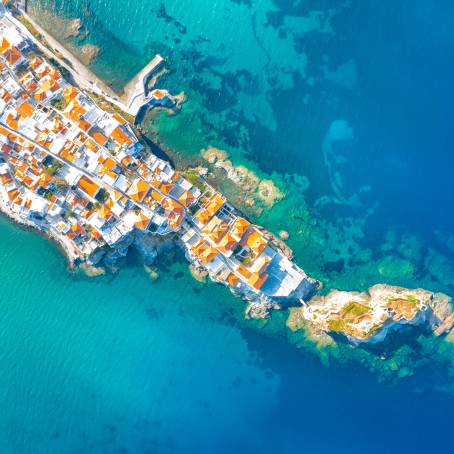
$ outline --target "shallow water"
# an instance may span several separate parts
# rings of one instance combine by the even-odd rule
[[[239,322],[239,302],[216,285],[198,286],[186,270],[183,277],[175,278],[184,266],[175,264],[155,282],[151,281],[136,260],[131,258],[118,275],[93,279],[67,272],[62,255],[51,243],[31,232],[25,232],[1,219],[0,270],[1,277],[0,340],[0,449],[2,453],[127,452],[131,453],[210,452],[309,452],[313,453],[336,452],[418,452],[445,446],[445,441],[430,435],[448,433],[452,418],[454,399],[451,395],[421,388],[425,380],[380,384],[360,367],[338,365],[326,369],[313,354],[300,352],[278,337],[269,337]]]
[[[259,1],[181,1],[30,0],[33,13],[61,38],[62,17],[83,19],[81,36],[66,40],[72,45],[95,44],[103,50],[91,68],[119,90],[157,51],[166,57],[171,73],[158,83],[174,92],[185,91],[188,101],[177,116],[161,115],[143,124],[162,144],[173,149],[178,163],[200,159],[200,149],[210,144],[226,150],[235,165],[246,165],[263,178],[271,176],[287,197],[268,211],[248,213],[256,220],[276,232],[285,227],[299,264],[330,287],[362,291],[377,281],[454,293],[453,191],[450,122],[452,117],[453,35],[450,22],[454,7],[451,2],[407,1]],[[17,263],[13,268],[2,260],[5,298],[14,308],[3,322],[10,349],[21,353],[4,356],[2,370],[11,370],[0,389],[11,389],[3,428],[4,444],[11,451],[33,445],[64,452],[85,450],[114,452],[124,447],[129,452],[213,451],[252,450],[293,452],[298,445],[302,452],[392,452],[425,452],[449,446],[442,436],[452,418],[453,349],[448,343],[424,337],[413,339],[411,348],[373,354],[343,346],[321,357],[331,365],[323,367],[306,342],[293,335],[289,339],[303,347],[300,351],[286,342],[285,335],[267,335],[241,320],[241,305],[222,289],[212,285],[200,288],[188,276],[175,280],[173,270],[152,284],[133,259],[116,277],[90,280],[65,273],[62,257],[43,240],[4,225],[2,232],[4,254]],[[375,377],[406,376],[416,375],[379,385]],[[17,291],[17,276],[26,271],[27,284]],[[15,375],[27,369],[21,388],[15,388]],[[29,324],[35,337],[17,336]],[[50,396],[56,389],[62,394],[58,406]],[[44,436],[56,432],[50,446]],[[19,237],[28,254],[20,254]],[[28,402],[41,389],[34,406]],[[37,408],[49,409],[44,419]],[[43,275],[34,272],[43,263]],[[88,414],[97,424],[87,424]]]

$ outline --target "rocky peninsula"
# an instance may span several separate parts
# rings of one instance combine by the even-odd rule
[[[0,144],[3,152],[0,161],[0,210],[17,221],[40,230],[61,244],[72,263],[81,265],[88,274],[94,276],[104,273],[104,268],[113,269],[132,247],[139,252],[152,279],[158,278],[154,266],[159,258],[179,248],[188,260],[193,276],[201,282],[208,278],[229,288],[233,294],[247,301],[246,314],[252,318],[267,318],[272,311],[289,310],[287,325],[294,332],[306,327],[316,335],[339,336],[356,345],[376,344],[407,325],[431,330],[437,335],[450,335],[454,322],[451,301],[448,296],[420,289],[412,290],[380,284],[363,293],[333,290],[325,296],[315,296],[322,286],[318,281],[310,277],[293,260],[293,252],[284,242],[290,235],[283,229],[278,237],[247,219],[217,189],[207,182],[201,169],[179,172],[166,161],[156,156],[139,140],[133,127],[117,110],[125,106],[98,89],[97,96],[83,88],[90,84],[72,85],[45,57],[51,50],[39,52],[39,42],[7,10],[1,11],[3,31],[1,53],[5,63],[0,71],[4,79],[1,96],[4,102],[0,115]],[[226,151],[209,146],[201,153],[209,168],[236,184],[247,204],[261,203],[261,210],[270,209],[285,196],[271,180],[260,178],[246,167],[233,165]],[[167,108],[172,96],[165,90],[154,90],[144,99],[142,85],[148,82],[149,68],[134,84],[140,86],[139,102],[145,100],[155,108]],[[158,55],[151,63],[153,71],[160,67],[162,60]],[[72,73],[76,82],[82,74]]]

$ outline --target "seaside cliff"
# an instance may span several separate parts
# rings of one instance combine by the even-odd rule
[[[177,172],[169,163],[153,154],[138,139],[131,125],[117,111],[123,104],[97,90],[102,102],[112,105],[110,111],[82,87],[71,85],[38,51],[38,43],[11,14],[2,11],[2,55],[4,83],[0,95],[3,101],[0,114],[0,144],[3,150],[0,159],[0,209],[16,221],[44,232],[62,246],[71,264],[82,264],[89,275],[101,274],[104,267],[113,268],[132,246],[143,256],[145,266],[153,266],[160,256],[180,247],[189,262],[193,275],[202,281],[206,277],[229,288],[233,294],[248,301],[247,314],[253,318],[266,318],[272,310],[292,308],[286,326],[295,331],[307,325],[315,332],[342,337],[356,345],[382,342],[391,333],[407,325],[432,329],[436,335],[448,334],[452,329],[454,318],[449,296],[420,289],[412,290],[384,285],[372,286],[367,293],[332,291],[326,296],[314,296],[322,285],[292,261],[292,251],[284,242],[263,228],[250,222],[197,172]],[[271,180],[261,180],[253,173],[242,167],[234,167],[223,150],[209,148],[202,152],[203,158],[215,169],[221,170],[251,198],[256,197],[268,208],[284,197]],[[137,113],[144,102],[158,108],[168,108],[171,95],[165,90],[157,90],[144,97],[147,74],[134,84],[140,94],[129,108]],[[160,57],[151,65],[155,68],[162,64]],[[81,80],[81,74],[74,74],[74,80]],[[286,231],[281,231],[281,238],[286,238]]]

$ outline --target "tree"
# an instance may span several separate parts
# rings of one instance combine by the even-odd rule
[[[50,103],[52,106],[58,110],[59,110],[63,111],[66,107],[67,105],[66,101],[63,97],[59,97],[51,100]]]
[[[60,177],[55,177],[53,181],[56,188],[58,190],[62,191],[66,191],[69,187],[69,185],[65,179]]]

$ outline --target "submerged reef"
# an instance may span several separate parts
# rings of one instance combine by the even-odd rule
[[[201,150],[201,154],[204,159],[212,168],[213,172],[221,178],[226,176],[238,188],[238,193],[242,193],[243,202],[246,206],[253,207],[257,201],[265,206],[264,208],[270,209],[279,201],[286,197],[271,179],[260,179],[253,171],[242,165],[235,166],[231,161],[227,152],[211,146]],[[258,208],[258,212],[261,212],[262,208]]]

